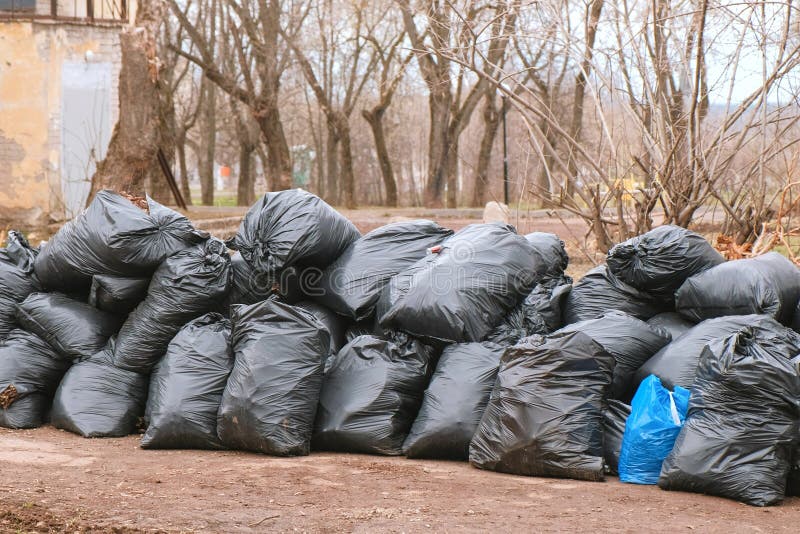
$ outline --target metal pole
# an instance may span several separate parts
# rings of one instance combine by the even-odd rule
[[[502,116],[503,138],[503,166],[504,188],[504,201],[506,205],[509,205],[509,186],[508,163],[507,136],[506,111],[506,96],[501,96]]]

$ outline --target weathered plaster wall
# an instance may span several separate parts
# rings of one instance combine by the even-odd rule
[[[61,157],[61,66],[64,61],[83,61],[88,50],[93,52],[93,61],[107,61],[114,65],[111,94],[112,125],[117,120],[117,83],[119,64],[119,26],[97,26],[45,21],[41,22],[0,22],[0,224],[6,224],[10,221],[27,225],[39,225],[63,219],[63,204],[61,200],[61,181],[59,171]]]

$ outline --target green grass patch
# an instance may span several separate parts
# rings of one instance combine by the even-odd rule
[[[233,207],[237,205],[237,196],[235,192],[219,191],[215,191],[213,204],[211,205],[218,207]],[[192,205],[197,206],[202,206],[201,198],[201,194],[200,190],[191,190],[192,201]]]

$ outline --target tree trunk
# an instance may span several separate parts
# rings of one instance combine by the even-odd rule
[[[286,137],[280,114],[280,110],[283,103],[280,99],[280,87],[283,70],[279,66],[281,62],[279,39],[281,19],[284,14],[284,3],[278,0],[268,0],[261,3],[261,18],[265,47],[261,52],[263,59],[262,81],[263,107],[256,114],[266,142],[268,154],[268,173],[270,177],[271,187],[275,190],[287,190],[293,187],[293,170],[291,152]]]
[[[264,185],[267,191],[271,191],[275,190],[271,182],[271,178],[268,173],[269,163],[269,157],[267,152],[261,144],[256,149],[257,155],[261,164],[262,174],[264,178]],[[254,180],[254,186],[257,185],[258,179],[258,175]]]
[[[572,115],[569,127],[569,133],[572,140],[569,147],[568,170],[566,189],[569,196],[573,195],[578,172],[576,157],[572,154],[575,150],[573,143],[577,145],[581,137],[586,86],[587,80],[592,64],[593,52],[599,21],[605,0],[592,0],[589,10],[589,19],[587,23],[586,46],[581,67],[576,77],[575,84],[575,91],[572,109]]]
[[[430,118],[430,130],[429,137],[427,182],[425,192],[425,201],[428,207],[443,207],[442,196],[448,168],[448,161],[450,140],[448,139],[451,105],[450,87],[436,91],[432,91],[429,98]]]
[[[239,168],[237,180],[237,206],[249,206],[255,201],[255,186],[256,174],[253,164],[254,154],[260,146],[261,136],[260,126],[249,111],[236,98],[230,97],[230,113],[235,119],[235,128],[236,136],[239,146]]]
[[[98,191],[107,188],[139,195],[144,192],[148,174],[156,157],[159,139],[159,118],[158,67],[155,38],[158,26],[163,17],[163,4],[158,0],[142,0],[138,6],[135,27],[125,27],[120,36],[121,66],[119,81],[119,118],[112,135],[105,160],[99,162],[91,181],[91,187],[87,205]]]
[[[339,204],[340,200],[338,158],[338,150],[339,140],[338,133],[332,125],[328,123],[326,142],[325,158],[326,166],[326,201],[334,205]]]
[[[177,133],[176,140],[176,152],[179,165],[180,175],[180,181],[179,185],[184,199],[188,207],[192,205],[191,195],[186,157],[186,132],[182,131]]]
[[[216,140],[216,87],[208,78],[203,78],[201,90],[205,91],[202,128],[199,169],[198,168],[201,188],[201,204],[206,205],[213,205],[214,199],[214,171]]]
[[[350,130],[347,117],[340,113],[337,119],[337,129],[339,133],[340,143],[339,150],[340,162],[339,166],[341,174],[341,186],[343,193],[343,201],[346,208],[351,209],[356,208],[357,204],[355,194],[355,182]]]
[[[555,165],[555,150],[558,142],[558,138],[553,130],[546,121],[542,120],[540,124],[540,128],[545,134],[546,143],[543,148],[543,160],[535,179],[535,196],[538,200],[534,206],[538,208],[543,208],[547,206],[547,201],[550,200],[552,193],[550,178],[550,173]]]
[[[158,146],[165,156],[169,166],[174,169],[175,151],[175,140],[176,122],[174,101],[169,91],[162,88],[159,83],[159,135]],[[157,158],[154,158],[149,176],[149,183],[148,192],[152,198],[164,204],[178,203],[175,199],[166,177],[163,172]]]
[[[383,123],[383,119],[385,112],[385,108],[376,107],[371,110],[363,110],[362,115],[371,127],[375,145],[376,155],[380,168],[385,190],[384,204],[390,207],[398,207],[398,198],[397,185],[386,141]]]
[[[275,191],[291,189],[293,185],[291,155],[277,106],[273,109],[264,110],[258,121],[259,126],[265,138],[268,152],[268,172],[270,185]]]
[[[459,161],[458,157],[459,147],[459,135],[453,135],[451,130],[449,135],[450,143],[448,146],[447,167],[446,165],[447,174],[446,203],[446,207],[452,209],[457,207],[458,203],[458,179]]]
[[[325,167],[325,162],[322,156],[325,150],[324,137],[324,133],[321,126],[317,128],[314,138],[315,148],[315,154],[314,163],[317,169],[317,181],[318,195],[324,199],[328,198],[330,194],[326,180]],[[321,120],[317,123],[321,125]]]
[[[255,147],[246,143],[241,143],[239,154],[239,174],[237,186],[237,206],[250,206],[255,200],[255,177],[252,171],[252,157]]]
[[[494,91],[485,96],[485,102],[483,112],[483,122],[484,126],[478,156],[475,174],[475,180],[473,192],[472,206],[477,207],[483,207],[486,202],[486,190],[489,184],[489,170],[493,148],[497,133],[500,120],[500,115],[496,104]]]
[[[613,245],[613,243],[603,222],[604,211],[598,185],[591,198],[592,203],[591,207],[594,212],[592,220],[592,232],[595,238],[595,242],[597,251],[604,254],[608,252]]]

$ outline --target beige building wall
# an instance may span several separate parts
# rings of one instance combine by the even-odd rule
[[[47,20],[14,22],[0,20],[0,225],[7,225],[11,221],[28,225],[40,225],[65,218],[61,176],[62,154],[62,67],[67,62],[107,62],[112,64],[109,112],[112,126],[117,121],[117,84],[120,61],[119,40],[120,24],[101,25]]]

